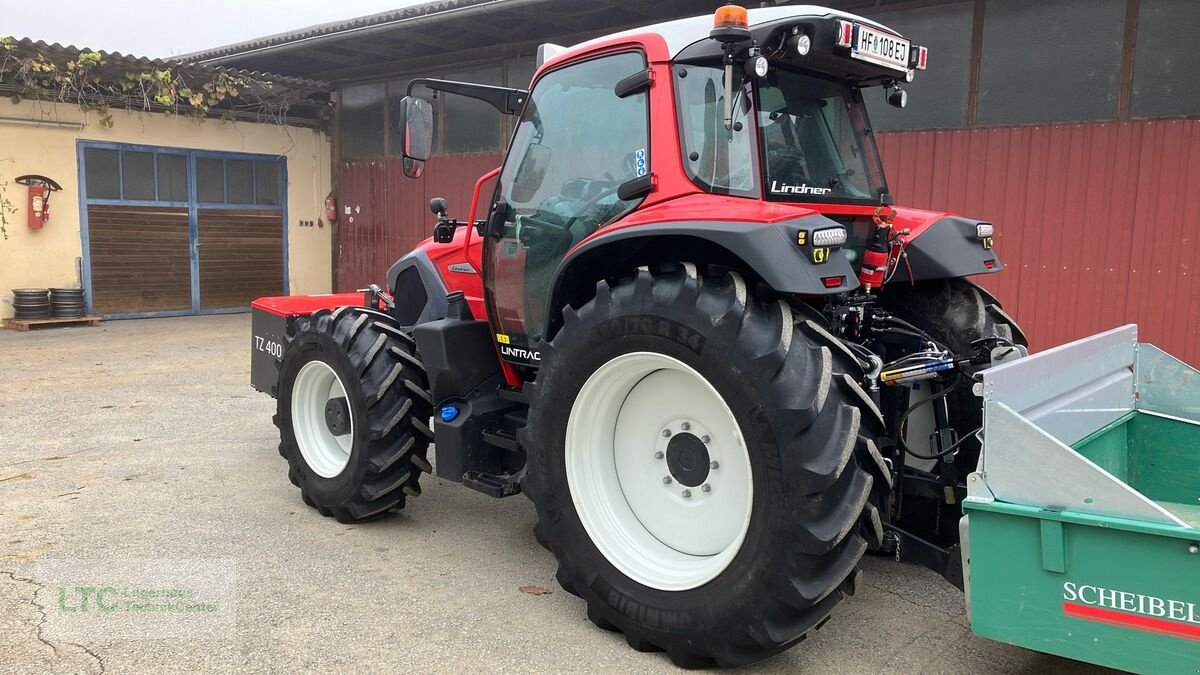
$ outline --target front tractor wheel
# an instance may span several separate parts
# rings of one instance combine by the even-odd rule
[[[685,264],[655,275],[645,270],[618,284],[599,283],[596,297],[579,309],[564,308],[563,326],[547,351],[530,395],[529,425],[521,432],[531,467],[523,485],[539,511],[538,537],[558,558],[560,585],[586,600],[589,618],[601,628],[622,631],[635,650],[664,650],[680,666],[745,665],[785,650],[822,623],[842,597],[854,591],[861,555],[882,536],[878,514],[869,498],[877,453],[871,440],[882,424],[848,373],[856,367],[784,300],[752,298],[740,274],[702,277],[693,265]]]
[[[321,310],[297,321],[280,366],[276,421],[281,436],[280,453],[289,463],[289,480],[299,488],[305,503],[344,523],[371,519],[404,506],[406,497],[419,494],[418,475],[431,469],[425,454],[432,435],[427,425],[431,412],[426,376],[411,339],[386,314],[346,307],[335,310]]]

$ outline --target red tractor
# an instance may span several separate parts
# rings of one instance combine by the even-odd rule
[[[253,384],[277,397],[281,452],[305,503],[343,523],[372,519],[403,507],[435,463],[427,452],[436,443],[436,475],[497,498],[525,492],[538,511],[537,539],[558,558],[558,583],[586,602],[588,617],[601,628],[621,631],[635,650],[664,650],[679,666],[742,665],[782,652],[819,626],[860,581],[860,557],[871,551],[925,563],[962,587],[958,529],[966,477],[978,462],[981,407],[971,387],[977,371],[1024,349],[1025,339],[994,298],[965,278],[1000,271],[990,222],[892,205],[863,98],[873,94],[903,108],[906,82],[926,66],[927,50],[867,18],[810,6],[753,9],[727,6],[710,15],[659,24],[564,48],[545,44],[529,91],[431,79],[414,80],[403,103],[404,173],[417,178],[430,153],[433,107],[417,92],[474,97],[517,119],[503,166],[479,179],[473,203],[494,177],[485,220],[451,219],[444,200],[433,199],[434,236],[391,266],[385,284],[357,294],[255,301]]]

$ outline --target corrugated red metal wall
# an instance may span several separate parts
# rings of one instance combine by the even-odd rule
[[[500,154],[475,154],[437,157],[426,163],[424,176],[419,179],[408,179],[403,175],[400,160],[344,162],[339,166],[339,237],[337,253],[337,292],[359,290],[372,282],[384,284],[387,268],[418,243],[432,235],[435,218],[428,208],[429,200],[437,195],[448,200],[450,218],[466,219],[473,187],[479,177],[498,166],[503,159]],[[493,183],[489,183],[481,197],[480,216],[487,207]]]
[[[899,204],[954,211],[996,223],[996,249],[1007,268],[998,275],[977,278],[1002,301],[1027,332],[1038,350],[1129,322],[1140,324],[1140,340],[1153,343],[1194,365],[1200,360],[1200,120],[1175,119],[983,129],[879,133],[880,146],[891,188]]]
[[[1037,350],[1129,322],[1140,323],[1143,341],[1152,342],[1191,363],[1200,364],[1200,169],[1200,120],[1178,119],[960,130],[880,133],[880,144],[892,190],[901,205],[950,210],[997,224],[996,249],[1008,268],[998,275],[980,278],[1025,328]],[[439,157],[428,163],[424,179],[404,179],[398,161],[343,163],[340,178],[340,207],[350,206],[352,215],[341,214],[337,290],[350,291],[382,278],[389,265],[431,233],[433,218],[426,205],[433,196],[446,197],[453,217],[464,218],[475,180],[502,160],[497,154]]]

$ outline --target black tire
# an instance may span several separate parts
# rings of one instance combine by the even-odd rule
[[[1005,313],[996,299],[966,279],[952,278],[888,286],[881,297],[885,308],[912,324],[959,355],[970,356],[973,341],[995,336],[1023,346],[1029,346],[1026,337],[1014,320]],[[946,400],[951,423],[961,439],[982,426],[982,401],[973,394],[969,379],[976,371],[968,366],[963,372],[965,379]],[[973,437],[964,442],[955,462],[961,472],[975,471],[980,448],[978,440]]]
[[[425,371],[416,353],[414,341],[390,317],[370,310],[342,306],[336,310],[319,310],[310,317],[297,319],[281,363],[275,422],[281,433],[279,452],[289,463],[289,478],[301,491],[303,501],[324,515],[345,523],[374,519],[404,506],[406,497],[420,494],[419,473],[431,470],[425,455],[432,435],[428,425],[432,410]],[[292,412],[293,385],[301,368],[312,361],[323,361],[337,376],[345,389],[354,432],[348,463],[340,473],[329,478],[319,475],[306,461],[297,443]]]
[[[595,298],[578,309],[563,308],[563,326],[553,340],[530,391],[529,423],[520,434],[530,462],[524,485],[538,512],[537,536],[559,560],[557,579],[564,589],[586,600],[588,618],[602,629],[622,631],[631,647],[643,651],[664,650],[679,667],[740,666],[783,652],[820,626],[843,596],[852,594],[859,577],[858,564],[869,543],[882,536],[878,513],[868,501],[874,468],[872,437],[883,427],[877,411],[847,373],[857,369],[846,355],[787,302],[750,297],[741,276],[730,272],[714,278],[698,276],[696,267],[686,264],[654,275],[644,270],[618,283],[599,282]],[[659,352],[684,362],[711,383],[731,410],[746,439],[754,485],[749,529],[735,557],[713,580],[689,590],[663,591],[638,583],[617,569],[592,542],[575,508],[564,468],[564,436],[574,401],[585,381],[599,366],[620,355],[639,351]]]

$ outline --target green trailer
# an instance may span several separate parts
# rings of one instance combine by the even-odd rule
[[[976,386],[984,405],[983,451],[977,471],[970,475],[961,528],[967,603],[973,631],[984,637],[1082,661],[1136,672],[1200,673],[1200,372],[1149,344],[1138,343],[1136,326],[1130,325],[988,369]]]

